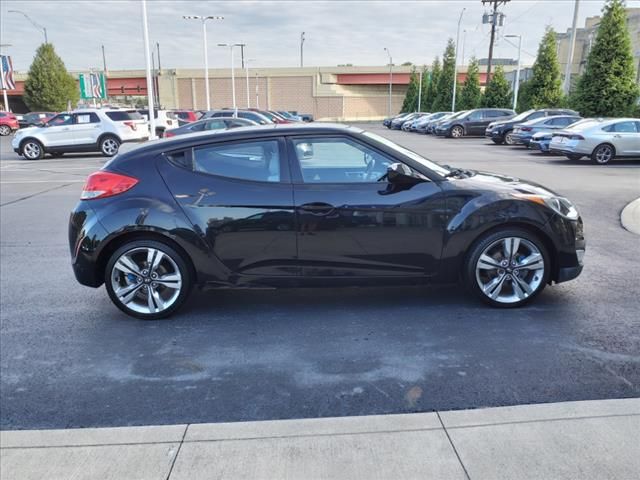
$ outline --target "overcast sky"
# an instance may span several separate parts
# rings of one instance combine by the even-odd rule
[[[398,1],[389,0],[349,1],[344,0],[322,1],[291,0],[287,1],[180,1],[148,0],[150,41],[160,43],[162,68],[202,68],[202,30],[199,22],[183,20],[182,15],[222,15],[226,19],[208,23],[210,67],[225,67],[229,65],[228,51],[215,46],[219,43],[247,43],[246,58],[255,59],[254,65],[260,67],[298,66],[300,32],[307,32],[304,47],[305,66],[327,66],[349,63],[356,65],[384,65],[388,60],[382,47],[389,47],[395,64],[410,61],[417,64],[429,63],[443,51],[448,37],[455,37],[459,12],[465,7],[461,30],[466,30],[465,58],[475,54],[479,59],[488,55],[489,26],[481,23],[484,7],[480,1],[434,0]],[[42,34],[25,17],[7,10],[21,10],[47,29],[48,37],[69,70],[80,70],[102,66],[101,45],[105,45],[108,69],[144,69],[144,59],[140,1],[136,0],[1,0],[1,44],[12,44],[2,50],[12,55],[14,68],[19,71],[27,71],[37,47],[43,40]],[[523,34],[523,64],[531,64],[546,24],[563,33],[571,25],[574,0],[512,0],[502,9],[506,16],[503,34]],[[583,25],[585,17],[599,14],[604,0],[581,0],[578,25]],[[494,56],[515,58],[518,52],[504,40],[499,40]],[[627,1],[628,7],[640,7],[640,1]]]

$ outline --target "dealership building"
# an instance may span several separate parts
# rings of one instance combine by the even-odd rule
[[[390,75],[388,66],[357,67],[345,66],[341,67],[270,68],[250,69],[248,79],[244,70],[236,67],[235,74],[236,102],[239,108],[254,107],[273,110],[286,110],[313,115],[315,120],[342,121],[376,120],[389,115],[389,82],[392,81],[391,112],[395,114],[400,110],[410,78],[412,66],[394,66]],[[206,109],[204,69],[164,69],[156,72],[154,78],[160,105],[167,109]],[[146,103],[147,85],[144,70],[108,71],[107,78],[108,103],[115,105],[130,105]],[[211,109],[231,107],[233,103],[230,69],[209,69]],[[13,112],[26,112],[27,108],[22,100],[26,75],[16,73],[17,90],[9,91],[10,104]],[[463,82],[466,76],[466,66],[459,66],[458,81]],[[483,71],[486,67],[481,66],[480,81],[483,85],[487,77]],[[505,72],[515,71],[516,65],[505,65]],[[81,72],[71,72],[77,78]]]

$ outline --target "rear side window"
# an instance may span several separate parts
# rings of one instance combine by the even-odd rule
[[[206,126],[205,129],[208,130],[214,130],[225,129],[227,126],[224,120],[211,120],[206,122]]]
[[[277,140],[265,140],[263,141],[252,141],[217,144],[195,148],[193,154],[193,167],[195,171],[231,178],[264,182],[280,182],[280,163],[279,146]]]
[[[622,122],[618,122],[603,128],[602,130],[609,132],[630,133],[637,133],[638,131],[636,124],[638,122],[632,121],[624,121]]]
[[[141,118],[141,116],[138,118],[134,118],[129,112],[125,111],[107,111],[109,112],[105,112],[108,118],[109,118],[114,121],[127,121],[136,120]]]
[[[76,115],[76,122],[77,124],[100,123],[100,120],[97,114],[92,112],[88,112],[90,113],[81,113]]]

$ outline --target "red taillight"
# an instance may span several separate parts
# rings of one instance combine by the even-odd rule
[[[127,191],[133,187],[138,183],[137,179],[125,175],[104,171],[99,171],[92,174],[88,177],[81,194],[81,199],[86,200],[110,197]]]
[[[174,133],[170,131],[165,131],[164,133],[164,137],[167,138],[175,136],[175,133]]]

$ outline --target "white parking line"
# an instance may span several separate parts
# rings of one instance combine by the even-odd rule
[[[0,184],[23,184],[52,183],[84,183],[86,180],[71,179],[73,180],[65,179],[56,180],[40,180],[18,181],[1,181]]]

